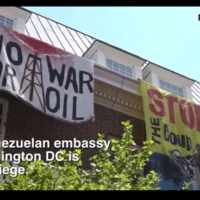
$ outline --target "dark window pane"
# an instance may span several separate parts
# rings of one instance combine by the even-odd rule
[[[106,59],[106,65],[112,68],[112,60],[108,59]]]
[[[113,61],[113,69],[117,71],[119,71],[119,63]]]
[[[183,93],[183,89],[178,87],[178,91],[179,93]]]
[[[121,73],[125,75],[125,66],[120,64],[120,73]]]
[[[132,68],[128,67],[126,67],[126,73],[128,76],[132,76]]]
[[[12,28],[13,26],[13,20],[11,20],[7,18],[6,19],[6,26]]]
[[[168,83],[166,83],[166,90],[171,91],[171,85]]]
[[[166,87],[165,86],[165,82],[161,80],[159,80],[160,86]]]
[[[0,20],[1,24],[3,24],[4,26],[5,21],[5,17],[4,17],[0,15]]]

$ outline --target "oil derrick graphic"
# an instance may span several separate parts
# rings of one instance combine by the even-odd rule
[[[30,54],[29,53],[25,67],[23,76],[21,81],[20,88],[20,95],[23,95],[26,91],[26,95],[28,91],[29,93],[29,100],[32,101],[37,98],[38,99],[40,104],[43,111],[46,112],[45,97],[43,84],[42,65],[41,58],[37,57],[36,55]]]

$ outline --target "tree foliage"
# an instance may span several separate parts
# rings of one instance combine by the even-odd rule
[[[6,175],[0,186],[0,190],[156,190],[160,189],[158,186],[160,180],[157,174],[153,171],[151,171],[145,176],[140,175],[149,157],[152,153],[149,149],[150,145],[153,145],[153,141],[146,141],[143,146],[141,152],[137,152],[137,148],[132,136],[132,126],[129,121],[122,122],[124,129],[124,133],[121,140],[119,141],[112,139],[112,144],[110,149],[108,152],[103,148],[100,149],[99,154],[92,156],[90,159],[91,168],[86,170],[82,169],[81,164],[82,164],[81,157],[81,150],[77,149],[72,152],[79,155],[79,161],[69,161],[69,155],[65,150],[61,150],[64,154],[59,156],[64,158],[62,163],[56,160],[46,163],[42,160],[34,161],[30,162],[26,161],[21,162],[20,165],[24,167],[27,173],[25,174],[19,174],[15,177],[10,176],[10,174]],[[104,140],[104,136],[102,134],[98,134],[99,140]],[[111,159],[111,151],[114,156]],[[6,163],[1,162],[2,166]],[[7,166],[11,167],[8,163]]]

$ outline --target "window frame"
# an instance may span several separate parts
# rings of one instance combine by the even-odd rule
[[[0,24],[1,25],[5,26],[12,29],[14,28],[14,20],[4,15],[0,15],[0,17],[4,17],[5,18],[3,24]],[[12,22],[12,27],[7,24],[7,20],[8,21]]]
[[[107,57],[106,58],[106,67],[107,67],[113,71],[121,75],[125,76],[129,78],[132,78],[133,77],[134,69],[116,61]]]
[[[160,88],[172,93],[172,94],[177,95],[183,98],[185,98],[184,89],[183,87],[180,87],[164,80],[160,78],[159,79],[159,86]],[[164,85],[160,83],[163,82],[164,84]],[[179,91],[181,88],[182,92]],[[176,91],[175,89],[176,87]]]

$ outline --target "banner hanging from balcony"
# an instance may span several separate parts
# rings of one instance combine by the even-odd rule
[[[72,54],[48,44],[25,35],[21,34],[6,27],[0,25],[0,90],[8,91],[10,93],[22,99],[35,108],[46,114],[68,122],[83,122],[89,120],[94,117],[94,104],[93,100],[94,82],[93,78],[94,74],[94,62],[90,61],[86,59]]]
[[[200,106],[191,101],[173,94],[165,90],[159,88],[141,80],[140,82],[140,86],[142,94],[144,111],[146,128],[147,140],[153,140],[154,144],[151,148],[152,154],[146,168],[146,173],[150,170],[155,170],[160,176],[161,180],[160,187],[167,190],[170,189],[181,189],[184,181],[189,182],[195,179],[195,169],[200,148],[199,149],[200,141]]]

